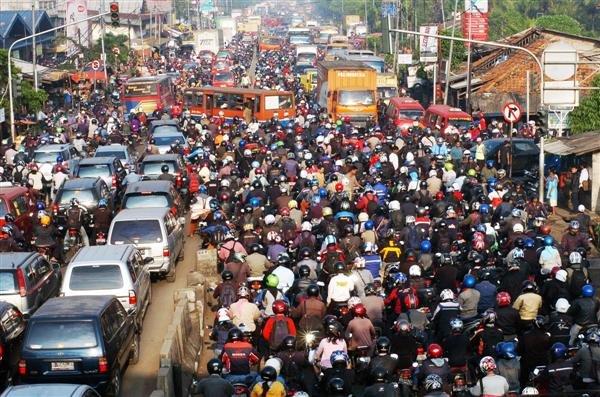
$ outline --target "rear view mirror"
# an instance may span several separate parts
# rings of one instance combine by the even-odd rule
[[[154,262],[154,258],[150,257],[146,257],[143,259],[143,263],[145,264],[149,264]]]

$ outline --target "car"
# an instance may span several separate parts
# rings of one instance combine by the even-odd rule
[[[136,157],[134,153],[132,153],[126,145],[116,144],[109,144],[111,145],[99,146],[94,153],[94,157],[115,157],[120,160],[124,167],[130,170],[135,170]]]
[[[114,211],[115,205],[115,192],[108,187],[102,178],[98,177],[94,178],[82,178],[66,180],[58,190],[52,206],[52,213],[55,221],[58,225],[62,225],[66,224],[66,211],[70,206],[71,199],[76,198],[81,206],[87,210],[86,217],[89,217],[90,222],[87,226],[91,229],[91,223],[93,220],[93,213],[97,207],[100,199],[104,198],[108,204],[108,208]]]
[[[217,87],[235,87],[235,76],[231,71],[227,70],[222,70],[213,74],[212,86]]]
[[[525,171],[532,171],[538,169],[540,149],[533,140],[524,138],[513,138],[512,142],[513,158],[512,177],[522,177],[525,175]],[[483,142],[485,146],[485,152],[486,160],[493,160],[497,161],[498,152],[506,140],[501,138],[499,139],[490,139]],[[506,170],[508,175],[509,170]]]
[[[87,385],[71,384],[36,384],[34,385],[25,385],[11,386],[4,391],[0,396],[1,397],[28,397],[33,396],[56,397],[101,397],[94,389]]]
[[[35,209],[35,204],[33,200],[33,194],[29,188],[20,186],[14,186],[6,181],[0,184],[0,227],[4,226],[5,222],[4,218],[6,214],[12,214],[15,218],[15,223],[23,234],[26,242],[31,240],[33,236],[33,219],[32,215]]]
[[[212,67],[211,72],[213,75],[218,73],[221,72],[225,72],[230,70],[231,64],[228,60],[222,59],[218,59],[213,63]]]
[[[136,208],[134,209],[125,209],[119,212],[112,221],[109,229],[107,243],[109,245],[134,244],[140,251],[143,257],[153,258],[153,262],[148,265],[149,272],[164,276],[169,283],[175,281],[175,267],[178,260],[182,260],[184,256],[184,232],[185,218],[175,218],[167,208]]]
[[[174,144],[184,148],[189,148],[187,141],[183,133],[179,131],[159,131],[153,133],[151,137],[152,142],[154,146],[158,147],[159,154],[166,154],[171,149],[171,145]]]
[[[135,364],[139,361],[140,347],[140,334],[136,326],[134,310],[127,312],[115,296],[102,295],[100,296],[81,296],[59,297],[48,300],[29,320],[25,333],[18,368],[20,381],[25,384],[46,383],[68,383],[87,384],[103,395],[116,396],[120,394],[123,373],[128,363]]]
[[[179,125],[177,121],[172,119],[166,120],[162,120],[154,120],[150,121],[149,128],[149,132],[150,136],[157,132],[181,132]]]
[[[169,174],[174,177],[175,187],[181,192],[184,197],[187,195],[187,171],[185,165],[181,156],[177,154],[160,154],[158,155],[146,155],[139,164],[139,173],[146,180],[151,179],[149,180],[157,179],[162,173],[161,169],[163,165],[167,165],[169,168]]]
[[[0,300],[13,304],[27,317],[31,316],[41,305],[49,299],[58,295],[62,279],[60,264],[50,263],[39,253],[29,252],[6,252],[0,254]]]
[[[143,258],[135,246],[128,244],[116,246],[94,246],[82,247],[71,259],[65,271],[60,291],[60,296],[99,295],[115,295],[126,310],[136,309],[136,325],[141,330],[144,317],[151,302],[151,282],[147,264],[152,262],[152,258]]]
[[[73,175],[78,178],[93,178],[100,177],[106,184],[110,188],[118,192],[122,185],[123,180],[127,174],[125,168],[119,159],[115,157],[94,157],[92,158],[87,158],[80,161],[73,172]]]
[[[185,204],[178,191],[172,182],[160,180],[147,180],[128,184],[127,188],[123,196],[121,207],[122,209],[131,208],[170,208],[173,215],[179,218],[185,215]]]
[[[198,52],[197,58],[201,61],[212,63],[216,57],[215,55],[212,51],[208,50],[202,50]]]
[[[8,302],[0,301],[0,390],[4,389],[16,379],[18,363],[23,335],[26,325],[23,315],[17,307]]]
[[[63,163],[67,163],[67,167],[71,173],[74,167],[79,160],[85,157],[85,153],[81,153],[71,144],[47,144],[39,146],[34,152],[32,160],[37,164],[38,164],[40,172],[48,179],[52,179],[52,168],[57,163],[57,159],[59,156],[63,158]]]

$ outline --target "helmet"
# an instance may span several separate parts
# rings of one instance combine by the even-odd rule
[[[367,222],[369,219],[369,217],[367,213],[365,212],[361,212],[358,216],[358,221],[361,222]]]
[[[101,198],[98,202],[98,207],[107,207],[108,203],[106,199],[105,198]]]
[[[555,360],[561,358],[565,358],[567,353],[567,348],[564,344],[560,342],[555,342],[551,347],[551,352],[552,356]]]
[[[266,287],[275,288],[277,287],[279,283],[279,279],[277,275],[273,274],[271,274],[267,276],[265,282]]]
[[[330,361],[332,365],[338,363],[338,364],[343,362],[345,366],[349,362],[349,358],[347,353],[345,351],[341,350],[337,350],[333,352],[332,352],[330,357]]]
[[[550,235],[551,231],[551,229],[550,225],[545,224],[541,226],[540,227],[540,233],[543,235]]]
[[[474,287],[476,283],[476,277],[470,274],[468,274],[464,276],[463,281],[463,287],[469,288],[473,288]]]
[[[259,197],[252,197],[249,202],[249,205],[250,203],[251,207],[256,208],[260,206],[260,201],[261,201]]]
[[[452,300],[454,299],[454,293],[452,290],[448,289],[445,289],[441,291],[440,296],[441,301]]]
[[[535,282],[529,280],[525,280],[522,284],[522,292],[534,292],[537,290],[537,286]]]
[[[425,388],[427,392],[437,391],[442,389],[443,385],[443,383],[442,379],[439,375],[435,374],[429,374],[425,379]]]
[[[277,377],[277,372],[275,368],[271,366],[266,366],[261,370],[260,374],[261,378],[266,381],[275,381]]]
[[[593,327],[588,329],[585,333],[585,340],[589,343],[593,343],[597,344],[600,343],[600,333],[597,327]]]
[[[369,283],[365,285],[364,290],[365,295],[368,296],[374,295],[376,293],[374,285],[371,283]]]
[[[344,272],[346,270],[345,265],[343,262],[336,262],[333,267],[333,269],[336,274],[340,274]]]
[[[77,198],[73,197],[74,198],[71,198],[70,202],[71,206],[78,206],[79,204],[79,202]]]
[[[569,224],[569,229],[574,230],[579,230],[580,226],[580,223],[576,220],[572,220]]]
[[[534,248],[535,244],[535,242],[534,240],[530,238],[526,238],[524,241],[524,248],[529,249]]]
[[[343,191],[344,189],[343,183],[339,182],[338,181],[335,185],[335,191],[338,192],[338,193]]]
[[[595,292],[595,288],[590,284],[586,284],[581,287],[581,296],[584,297],[593,297]]]
[[[430,344],[427,350],[427,356],[430,358],[442,358],[443,356],[443,350],[442,348],[439,344],[433,343],[431,344]]]
[[[374,226],[374,222],[371,220],[369,220],[364,223],[365,230],[373,230]]]
[[[512,359],[516,357],[517,356],[516,351],[516,345],[514,341],[504,341],[506,342],[501,342],[496,345],[496,351],[499,357],[501,358],[508,359]]]
[[[212,375],[213,374],[221,374],[223,369],[223,365],[221,361],[216,358],[212,358],[214,359],[209,360],[207,364],[207,372]]]
[[[463,330],[464,325],[463,321],[459,318],[454,318],[450,320],[450,327],[453,332],[462,332]]]
[[[344,380],[338,377],[334,377],[329,380],[327,386],[327,391],[331,393],[340,393],[344,392],[344,386],[345,388]]]
[[[479,365],[480,369],[484,372],[488,372],[493,371],[497,368],[494,358],[490,356],[484,356],[480,361]]]
[[[376,341],[376,349],[378,353],[388,353],[390,350],[391,346],[391,342],[389,338],[385,336],[380,336]]]
[[[438,191],[435,195],[435,200],[436,200],[440,201],[444,199],[444,193],[440,191]]]
[[[388,205],[388,209],[391,211],[396,211],[400,210],[400,202],[397,200],[391,200]]]
[[[322,211],[322,213],[323,217],[330,216],[334,215],[333,214],[333,210],[329,207],[324,207]]]
[[[569,256],[569,263],[572,264],[581,264],[582,262],[582,257],[580,253],[576,251],[572,252],[571,252]]]
[[[301,231],[312,231],[312,224],[310,222],[306,221],[304,221],[301,225]]]
[[[365,317],[367,313],[365,306],[361,303],[357,304],[352,308],[353,315],[356,316],[361,317]]]
[[[169,166],[165,164],[164,163],[161,167],[161,172],[164,173],[168,173],[169,171]]]
[[[372,378],[375,382],[385,382],[388,376],[388,371],[384,368],[380,366],[374,368],[371,372]]]
[[[416,277],[420,277],[422,273],[421,272],[421,267],[418,265],[411,265],[409,269],[409,276]]]
[[[423,253],[427,253],[431,251],[431,246],[432,248],[431,242],[428,240],[422,240],[420,244],[420,251]]]
[[[288,207],[291,209],[297,208],[298,206],[298,204],[296,200],[290,200],[288,203]]]
[[[243,332],[238,328],[237,327],[229,330],[228,335],[228,342],[237,341],[238,341],[242,340],[243,336]]]
[[[296,345],[296,340],[295,336],[289,335],[284,338],[280,346],[282,348],[289,349],[287,350],[295,349]]]
[[[529,386],[531,387],[526,387],[522,390],[521,395],[522,396],[528,396],[539,395],[539,391],[534,387],[533,387]]]
[[[263,186],[262,185],[261,181],[257,179],[255,179],[252,183],[252,188],[257,189],[262,189]]]
[[[564,298],[560,298],[556,301],[555,305],[556,311],[560,313],[566,313],[570,307],[570,304],[568,300]]]
[[[407,215],[405,221],[408,225],[409,224],[415,223],[415,217],[411,215]]]
[[[498,307],[505,307],[510,305],[511,303],[511,297],[509,293],[504,291],[502,292],[497,293],[496,298],[496,302]]]
[[[405,284],[408,280],[405,274],[401,272],[397,272],[399,273],[396,273],[392,276],[394,283],[395,286],[399,286]]]
[[[51,220],[50,216],[46,215],[42,215],[41,219],[40,220],[40,224],[43,226],[49,226],[51,222]]]
[[[42,211],[45,210],[45,206],[44,202],[40,201],[37,201],[36,204],[36,208],[38,211]]]
[[[237,294],[239,298],[240,297],[248,297],[250,296],[250,292],[247,286],[241,286],[238,290]]]
[[[547,236],[544,236],[543,242],[545,246],[552,246],[554,242],[553,237],[549,235],[545,235]]]
[[[266,225],[270,225],[274,224],[276,220],[274,215],[270,214],[265,216],[264,221]]]
[[[546,323],[545,317],[541,315],[537,315],[534,320],[533,322],[536,327],[539,328],[543,328],[543,327]]]
[[[317,284],[311,284],[307,286],[306,292],[307,296],[311,297],[315,297],[319,296],[320,290],[319,292],[319,288]]]
[[[513,229],[512,227],[514,233],[522,233],[524,232],[524,228],[522,224],[518,223],[517,223],[513,225]]]
[[[287,311],[288,307],[286,302],[282,300],[275,300],[272,305],[272,309],[275,314],[283,314]]]
[[[404,319],[400,319],[397,323],[396,325],[397,329],[401,332],[406,333],[410,332],[412,329],[412,325],[408,320]]]
[[[300,277],[308,277],[310,274],[311,270],[309,266],[307,265],[301,265],[298,270],[298,273]]]
[[[494,310],[490,308],[483,313],[482,318],[482,322],[486,325],[492,325],[495,323],[496,319],[496,314]]]
[[[10,213],[6,213],[4,217],[5,221],[5,222],[10,223],[15,222],[15,217],[11,214]]]
[[[234,274],[230,271],[228,270],[224,270],[221,274],[222,279],[225,281],[231,280],[234,278]]]

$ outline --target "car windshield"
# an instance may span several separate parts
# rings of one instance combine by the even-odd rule
[[[135,221],[120,221],[114,222],[113,228],[111,234],[111,244],[139,244],[158,243],[162,242],[162,233],[159,222],[158,220],[139,220]]]
[[[233,80],[233,76],[232,73],[219,73],[214,75],[214,80],[217,81],[231,81]]]
[[[10,271],[2,271],[0,274],[0,295],[5,294],[14,294],[17,290],[17,286],[16,281],[14,276],[14,272]]]
[[[82,178],[87,177],[107,177],[111,175],[110,171],[110,167],[106,164],[98,164],[94,165],[79,165],[78,177]]]
[[[75,291],[106,290],[119,289],[123,287],[123,280],[120,267],[117,265],[93,265],[89,266],[77,266],[72,269],[69,285],[69,289]]]
[[[450,119],[449,122],[450,125],[454,126],[459,129],[462,128],[467,129],[471,126],[472,122],[471,120],[461,119]]]
[[[178,135],[178,130],[177,126],[171,125],[160,125],[162,126],[158,126],[154,127],[152,134],[163,133],[169,133],[173,134]]]
[[[360,90],[358,91],[340,91],[339,96],[338,103],[343,106],[352,106],[361,105],[366,106],[374,104],[373,92],[365,90]]]
[[[55,163],[57,158],[59,154],[59,152],[35,152],[34,155],[34,159],[36,163]]]
[[[308,63],[312,64],[316,57],[316,54],[312,53],[302,53],[297,55],[297,63]]]
[[[63,190],[60,195],[59,202],[61,204],[68,204],[72,198],[76,198],[80,203],[93,203],[95,200],[94,195],[92,190]]]
[[[66,349],[89,348],[97,346],[97,339],[93,323],[90,321],[66,321],[35,321],[28,326],[29,331],[26,346],[30,349],[36,350],[57,349]]]
[[[101,151],[97,150],[94,157],[115,157],[121,160],[126,160],[126,153],[123,151]]]
[[[169,168],[169,173],[171,174],[175,172],[174,162],[142,162],[140,172],[145,175],[157,175],[162,174],[161,167],[166,164]]]
[[[398,117],[401,118],[411,119],[415,120],[420,118],[423,114],[423,110],[400,110],[399,113]]]
[[[153,137],[155,145],[160,146],[169,146],[177,141],[179,144],[183,144],[185,142],[184,138],[180,135],[171,135],[167,136],[161,136],[157,137],[155,136]]]
[[[379,87],[378,89],[377,87],[378,94],[380,98],[387,99],[394,97],[398,95],[398,91],[396,87]]]
[[[123,207],[126,208],[154,208],[158,207],[163,208],[169,207],[169,202],[168,198],[166,194],[135,194],[131,195],[126,195],[125,201]]]
[[[0,198],[0,217],[4,217],[8,212],[7,204],[4,200]]]

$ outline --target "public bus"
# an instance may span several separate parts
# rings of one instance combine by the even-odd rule
[[[138,112],[143,112],[150,114],[157,110],[164,110],[168,109],[175,104],[175,97],[170,77],[166,75],[160,75],[156,76],[138,77],[128,79],[123,89],[123,104],[128,112],[136,108]]]
[[[297,27],[295,28],[288,28],[288,38],[290,45],[307,45],[311,44],[312,40],[310,29],[306,28]]]
[[[255,118],[260,122],[268,121],[276,115],[281,119],[285,117],[295,118],[295,107],[294,96],[292,92],[243,88],[215,87],[202,87],[189,88],[184,91],[184,107],[188,108],[192,116],[196,118],[205,115],[209,117],[216,116],[222,111],[225,118],[230,119],[234,117],[243,118],[244,106],[248,104]]]

